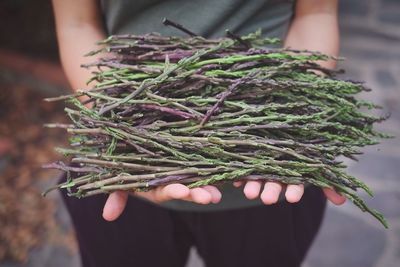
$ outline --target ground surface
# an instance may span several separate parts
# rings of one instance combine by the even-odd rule
[[[348,70],[346,76],[359,80],[364,80],[374,91],[361,96],[370,99],[384,106],[383,113],[390,112],[392,117],[378,128],[399,137],[385,141],[380,145],[368,148],[358,162],[348,162],[350,173],[365,180],[376,193],[375,198],[368,200],[368,204],[384,213],[390,224],[390,230],[384,229],[368,215],[361,212],[350,203],[340,207],[329,206],[320,232],[305,262],[303,267],[328,267],[332,266],[357,267],[395,267],[400,261],[400,208],[398,204],[400,199],[400,71],[400,2],[396,0],[355,0],[341,2],[342,53],[348,60],[341,65]],[[45,95],[54,94],[65,85],[65,81],[56,75],[57,71],[49,65],[39,63],[40,68],[30,68],[28,63],[17,66],[11,64],[17,56],[6,62],[0,62],[2,82],[22,84]],[[62,245],[51,242],[32,250],[26,263],[22,264],[12,261],[0,262],[1,267],[40,267],[46,266],[71,267],[80,267],[79,258],[71,249]],[[70,222],[65,210],[60,204],[57,196],[52,196],[56,208],[55,219],[66,233],[70,228]],[[203,266],[200,259],[193,252],[187,267],[198,267]],[[7,161],[2,159],[0,163],[0,175],[6,168]],[[6,142],[0,142],[0,153],[7,150]],[[53,72],[47,78],[43,78],[43,73]]]

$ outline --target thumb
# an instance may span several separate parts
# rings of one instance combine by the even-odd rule
[[[108,221],[113,221],[115,220],[121,215],[125,208],[127,201],[128,197],[128,193],[125,191],[118,191],[111,193],[108,197],[103,209],[103,218]]]

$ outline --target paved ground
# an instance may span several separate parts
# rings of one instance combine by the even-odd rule
[[[363,179],[377,194],[372,200],[365,196],[369,205],[383,212],[388,219],[390,227],[387,231],[368,215],[361,212],[351,204],[346,204],[340,208],[329,205],[323,226],[303,266],[308,267],[328,267],[332,266],[357,267],[391,267],[398,266],[400,259],[400,209],[399,205],[400,195],[400,180],[398,176],[400,172],[400,138],[385,141],[380,145],[366,149],[359,162],[348,162],[350,173]],[[388,112],[392,114],[391,119],[378,127],[382,130],[400,137],[400,5],[400,0],[361,0],[341,1],[342,50],[341,54],[349,59],[341,65],[348,70],[346,76],[359,80],[364,80],[375,91],[361,96],[367,99],[372,99],[384,106],[383,114]],[[68,253],[64,248],[55,246],[46,245],[33,251],[30,260],[24,265],[8,262],[0,265],[4,267],[20,267],[24,266],[35,267],[43,266],[74,267],[80,267],[78,255]],[[68,216],[60,204],[58,218],[65,228],[70,228]],[[193,253],[187,267],[198,267],[203,266],[200,259]]]

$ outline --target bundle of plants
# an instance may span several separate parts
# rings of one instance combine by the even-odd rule
[[[355,99],[356,94],[367,89],[362,83],[336,79],[337,71],[326,69],[319,65],[318,61],[333,60],[329,56],[313,52],[288,49],[266,49],[267,45],[276,43],[276,40],[262,38],[259,32],[240,37],[228,32],[228,37],[217,39],[206,39],[198,36],[182,37],[166,37],[155,33],[143,35],[114,35],[99,43],[102,48],[89,54],[101,54],[103,58],[83,67],[93,68],[92,89],[68,95],[46,100],[66,100],[70,105],[64,109],[72,123],[67,125],[53,124],[47,126],[65,128],[71,136],[69,148],[57,148],[59,152],[71,157],[71,165],[59,162],[45,166],[66,171],[69,178],[67,182],[57,185],[57,188],[66,188],[71,196],[84,197],[113,192],[117,190],[142,191],[172,183],[182,183],[192,188],[206,185],[239,180],[258,180],[279,182],[285,184],[309,184],[313,186],[333,188],[345,196],[362,210],[370,213],[386,226],[383,216],[366,205],[357,193],[358,188],[373,196],[371,191],[363,182],[345,172],[346,165],[337,158],[342,156],[354,159],[362,147],[378,143],[377,139],[387,136],[374,131],[373,124],[384,119],[361,111],[378,108],[375,104]],[[83,97],[87,99],[83,103],[79,101]]]

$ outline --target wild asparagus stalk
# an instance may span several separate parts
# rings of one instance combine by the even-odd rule
[[[45,166],[77,173],[77,177],[57,186],[69,190],[71,195],[79,197],[111,192],[115,190],[147,190],[157,186],[178,182],[193,187],[241,179],[277,181],[288,184],[309,183],[316,186],[334,188],[346,196],[364,211],[371,213],[386,227],[386,222],[378,212],[367,207],[355,192],[360,188],[372,195],[371,190],[359,180],[345,173],[345,164],[336,160],[340,155],[354,159],[361,152],[356,148],[378,143],[377,139],[388,136],[373,131],[373,123],[385,120],[360,111],[360,107],[377,108],[373,103],[357,100],[355,94],[369,90],[362,83],[339,80],[335,76],[339,71],[325,69],[314,62],[331,58],[319,53],[286,49],[265,49],[266,45],[277,41],[263,38],[259,32],[240,37],[228,32],[229,38],[208,40],[189,31],[191,37],[165,37],[157,34],[112,36],[101,42],[105,48],[89,53],[94,54],[100,51],[111,55],[83,67],[94,68],[92,81],[97,81],[91,90],[49,99],[48,101],[65,100],[75,107],[64,109],[73,123],[69,125],[53,124],[48,126],[64,128],[71,134],[72,149],[58,149],[62,153],[72,157],[73,167],[58,163]],[[83,95],[88,96],[94,108],[89,109],[76,100]],[[165,24],[183,28],[167,20]],[[323,72],[325,76],[317,75],[315,71]]]

